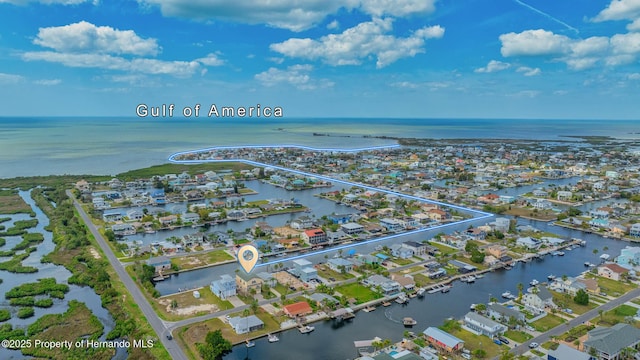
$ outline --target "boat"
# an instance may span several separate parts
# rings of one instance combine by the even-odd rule
[[[383,302],[382,301],[382,306],[385,307],[387,307],[391,305],[391,302],[387,301]]]
[[[451,285],[446,285],[441,288],[441,293],[445,293],[449,292],[452,287]]]
[[[416,292],[417,296],[419,297],[423,297],[426,290],[423,288],[418,288]]]
[[[246,347],[248,348],[253,347],[255,346],[255,342],[251,341],[247,339],[248,340],[245,340]]]
[[[482,274],[478,274],[474,276],[476,277],[474,278],[479,279],[484,278],[484,275]]]
[[[533,279],[529,284],[532,286],[537,286],[539,283],[539,281],[535,279]]]
[[[409,298],[413,298],[417,297],[417,293],[414,292],[409,294]]]
[[[276,335],[272,334],[268,334],[268,342],[272,343],[280,341],[279,340],[279,339]]]
[[[562,251],[560,251],[556,254],[559,256],[563,256],[566,254]]]
[[[429,294],[433,294],[441,291],[442,289],[442,287],[440,286],[436,286],[432,288],[428,291]]]
[[[467,278],[467,283],[474,283],[476,279],[477,278],[473,275],[469,275]]]
[[[298,329],[302,334],[309,333],[315,330],[316,329],[312,326],[306,325],[298,328]]]
[[[403,325],[409,327],[413,326],[417,324],[417,321],[410,317],[405,317],[403,320]]]
[[[368,306],[364,308],[363,311],[366,312],[371,312],[375,310],[377,308],[374,306]]]
[[[556,276],[554,275],[549,275],[547,276],[548,280],[552,281],[556,279]]]
[[[407,302],[408,300],[408,299],[404,293],[402,293],[395,299],[396,303],[403,304]]]
[[[584,263],[585,268],[586,267],[588,267],[592,264],[591,263],[587,261],[587,262]]]
[[[508,265],[503,268],[506,270],[511,270],[513,267],[509,265]]]
[[[467,276],[462,276],[461,278],[460,276],[460,281],[465,282],[469,281],[468,280]]]
[[[470,305],[470,309],[471,311],[475,311],[477,304],[474,303]]]
[[[506,291],[500,295],[504,298],[510,299],[513,295],[509,292],[511,291]]]

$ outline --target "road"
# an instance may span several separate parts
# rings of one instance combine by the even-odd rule
[[[593,319],[599,316],[599,310],[606,312],[639,296],[640,296],[640,288],[631,291],[598,307],[588,311],[572,319],[566,323],[560,325],[550,330],[511,349],[511,352],[517,354],[522,354],[529,350],[529,344],[533,342],[540,344],[550,340],[552,336],[558,336],[566,332],[570,329]]]
[[[98,230],[80,204],[70,191],[71,190],[67,190],[67,196],[74,200],[74,205],[86,225],[107,257],[121,281],[125,286],[149,323],[168,352],[172,359],[186,360],[187,358],[185,354],[178,344],[174,340],[169,340],[165,337],[169,332],[169,330],[163,321],[157,315],[148,301],[142,293],[139,287],[135,284],[113,252],[102,235]]]

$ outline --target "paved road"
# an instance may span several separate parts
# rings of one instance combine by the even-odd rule
[[[67,190],[67,195],[74,200],[74,204],[82,219],[93,235],[105,254],[121,280],[144,315],[158,336],[158,337],[169,353],[172,359],[187,359],[185,354],[175,341],[165,338],[169,331],[165,324],[157,315],[139,288],[127,273],[120,262],[114,254],[104,238],[93,223],[90,218],[73,195],[71,191]]]
[[[533,342],[540,344],[549,340],[553,336],[558,336],[564,333],[570,329],[593,319],[599,316],[599,310],[606,312],[639,296],[640,296],[640,288],[633,290],[622,296],[608,302],[594,309],[588,311],[583,314],[576,317],[567,322],[556,327],[530,340],[525,342],[518,346],[511,349],[511,352],[518,354],[522,354],[528,350],[529,350],[529,344]]]

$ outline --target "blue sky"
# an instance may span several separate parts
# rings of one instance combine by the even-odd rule
[[[0,0],[0,116],[134,116],[137,103],[153,106],[173,103],[178,108],[195,104],[226,106],[282,106],[285,117],[411,117],[629,119],[640,118],[640,0],[584,1],[552,0],[276,0],[265,2],[242,0],[140,0],[136,1],[34,0]]]

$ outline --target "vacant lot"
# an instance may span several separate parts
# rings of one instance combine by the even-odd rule
[[[566,321],[557,316],[550,314],[530,324],[537,330],[541,332],[545,332],[563,323]]]
[[[372,300],[377,299],[382,297],[381,295],[358,283],[349,284],[340,286],[335,288],[336,291],[348,298],[354,298],[357,304],[365,303]]]
[[[199,267],[204,266],[216,264],[222,262],[235,260],[233,259],[235,258],[223,250],[215,250],[209,252],[192,255],[188,255],[177,257],[172,258],[171,262],[179,267],[180,270],[185,270]]]

